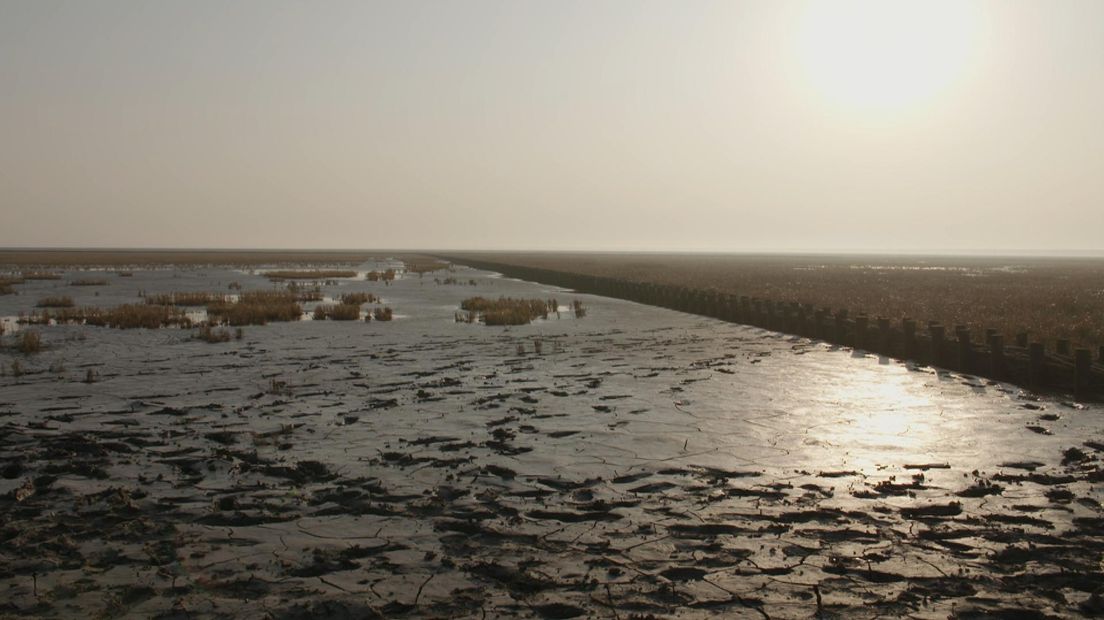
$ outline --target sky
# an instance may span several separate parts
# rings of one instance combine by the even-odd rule
[[[334,248],[701,251],[706,252],[819,251],[1104,253],[1104,1],[894,1],[698,0],[238,1],[0,0],[0,247]]]

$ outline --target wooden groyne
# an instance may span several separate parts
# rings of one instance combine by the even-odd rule
[[[499,272],[510,277],[539,282],[603,296],[618,298],[806,337],[887,356],[1020,385],[1034,390],[1066,392],[1083,401],[1100,401],[1104,395],[1104,345],[1095,352],[1086,348],[1073,348],[1068,340],[1057,340],[1051,350],[1042,342],[1030,341],[1026,333],[1015,334],[1011,340],[994,328],[976,334],[963,325],[948,326],[907,317],[896,319],[859,314],[851,317],[847,309],[819,308],[812,304],[786,302],[674,285],[666,285],[508,264],[462,257],[439,255],[441,259],[476,268]]]

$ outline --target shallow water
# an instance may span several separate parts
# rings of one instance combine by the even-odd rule
[[[0,613],[69,616],[83,609],[132,616],[187,615],[240,617],[503,616],[809,617],[814,614],[932,616],[1003,610],[1068,615],[1091,611],[1102,574],[1104,420],[1099,409],[1023,394],[1018,389],[743,326],[458,268],[459,285],[434,285],[432,273],[385,283],[345,280],[323,287],[328,297],[361,290],[377,294],[404,319],[385,323],[310,321],[244,328],[244,340],[213,344],[191,340],[191,330],[115,330],[74,326],[40,328],[49,350],[31,357],[0,353],[7,375],[0,378]],[[40,296],[70,294],[80,305],[134,303],[139,292],[222,291],[234,280],[250,291],[272,286],[259,274],[213,269],[137,271],[104,287],[68,287],[57,281],[28,282],[17,296],[0,297],[0,316],[29,311]],[[524,327],[496,328],[454,322],[460,300],[471,295],[581,299],[589,311],[581,320],[566,312]],[[9,365],[18,359],[24,374],[13,378]]]

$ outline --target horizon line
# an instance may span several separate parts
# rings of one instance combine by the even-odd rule
[[[458,253],[476,253],[601,254],[707,255],[842,256],[873,256],[1031,258],[1104,258],[1104,249],[1078,249],[1064,250],[1020,248],[1016,249],[940,249],[936,248],[918,249],[855,249],[821,248],[803,249],[762,248],[737,250],[711,249],[685,249],[677,248],[660,250],[648,249],[540,248],[405,248],[398,247],[356,248],[285,247],[238,247],[216,246],[208,247],[128,246],[0,246],[0,253],[29,252],[111,252],[132,253],[143,252],[160,253],[183,252],[232,252],[255,253],[263,252],[326,253],[372,252],[437,254]]]

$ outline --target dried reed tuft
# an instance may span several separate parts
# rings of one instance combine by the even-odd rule
[[[30,272],[23,272],[21,277],[25,280],[59,280],[62,278],[61,274],[52,272],[40,272],[32,271]]]
[[[20,352],[26,354],[36,353],[42,350],[42,343],[40,333],[33,331],[23,331],[17,340],[16,345],[16,349]]]
[[[59,296],[57,297],[46,297],[41,299],[37,302],[36,307],[43,308],[66,308],[73,307],[74,303],[71,297],[67,296]]]
[[[464,300],[461,304],[461,309],[477,314],[485,325],[522,325],[530,323],[534,318],[547,318],[549,310],[547,301],[539,299],[517,299],[502,297],[496,300],[479,297],[473,297]]]
[[[243,292],[237,302],[216,302],[207,306],[209,321],[235,326],[250,325],[263,325],[269,322],[296,321],[302,317],[302,308],[297,301],[296,295],[290,291],[276,290],[272,291],[263,291]]]
[[[226,296],[213,293],[203,292],[174,292],[145,296],[146,303],[150,305],[179,306],[203,306],[227,301]]]
[[[271,280],[321,280],[337,278],[355,278],[358,272],[349,270],[317,269],[319,270],[282,270],[270,271],[263,274]]]
[[[379,298],[370,293],[359,292],[357,293],[348,293],[341,295],[340,300],[342,304],[354,304],[361,305],[367,303],[379,302]]]
[[[193,338],[209,343],[216,343],[229,342],[231,339],[231,333],[228,329],[222,328],[217,330],[208,325],[203,325]]]
[[[321,304],[315,307],[313,313],[313,319],[318,320],[352,321],[360,319],[360,304],[347,304],[343,303],[338,305],[328,304]]]

